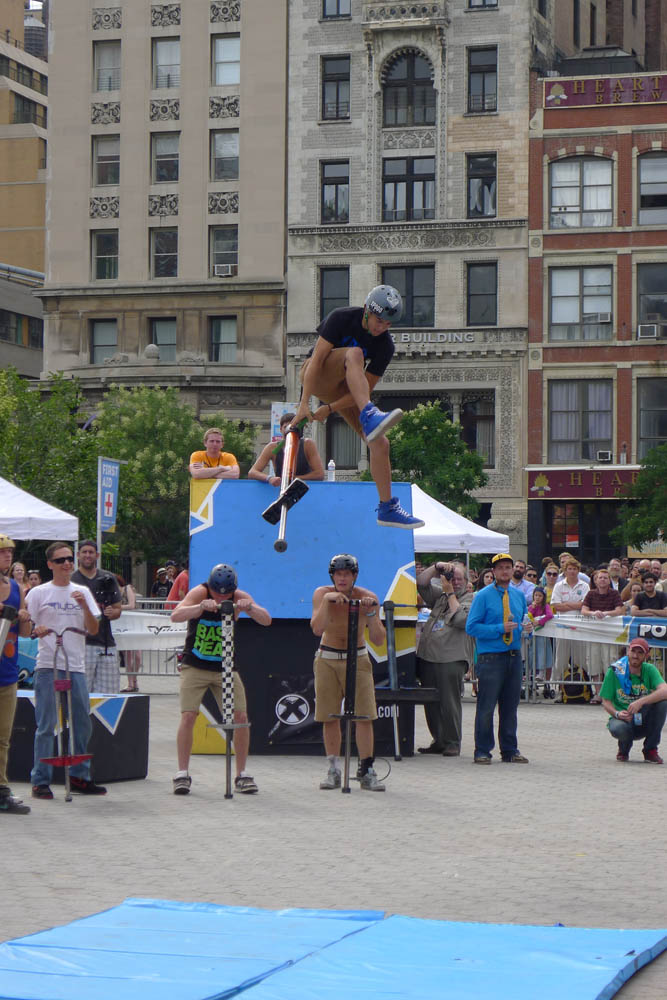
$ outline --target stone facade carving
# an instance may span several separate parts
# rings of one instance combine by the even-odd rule
[[[149,195],[148,204],[148,216],[174,216],[178,215],[179,203],[179,198],[177,194],[167,194],[163,195]]]
[[[200,365],[206,364],[206,358],[202,355],[189,352],[178,353],[177,360],[179,364]]]
[[[239,209],[239,192],[217,192],[208,194],[208,214],[231,214],[238,213]]]
[[[151,5],[151,27],[163,27],[181,24],[181,9],[180,4],[170,3],[171,4]]]
[[[237,95],[222,97],[209,97],[209,118],[215,118],[219,119],[236,117],[240,117],[240,97]]]
[[[385,130],[383,134],[383,143],[384,149],[407,149],[434,148],[436,142],[434,130],[425,130],[411,129],[409,130]]]
[[[432,230],[423,230],[406,228],[401,230],[371,230],[362,233],[338,234],[321,234],[318,241],[317,252],[341,252],[415,250],[435,250],[448,247],[476,248],[483,247],[492,247],[496,245],[495,233],[491,230],[472,228],[449,230],[440,229]]]
[[[149,115],[151,121],[164,121],[179,120],[180,116],[180,101],[177,97],[173,99],[153,100],[150,101]]]
[[[439,2],[397,3],[369,3],[365,5],[362,17],[365,23],[422,19],[427,18],[444,19],[446,15],[446,4],[445,0]]]
[[[107,102],[93,103],[91,106],[91,124],[115,124],[120,122],[121,118],[121,113],[120,102]]]
[[[230,387],[226,393],[222,393],[211,394],[202,392],[201,399],[202,403],[209,407],[221,408],[230,407],[240,407],[245,406],[258,408],[264,404],[264,397],[261,392],[250,393],[241,391],[237,392]]]
[[[104,365],[109,366],[123,364],[128,364],[129,360],[129,355],[124,353],[118,353],[105,359],[103,363]]]
[[[91,197],[89,203],[89,216],[94,219],[115,218],[119,218],[119,197],[115,196],[107,197]]]
[[[107,8],[94,8],[92,12],[92,30],[114,30],[122,28],[122,8],[118,7],[109,7]]]
[[[210,9],[210,23],[236,22],[240,21],[241,15],[241,0],[226,0],[226,2],[212,2]]]

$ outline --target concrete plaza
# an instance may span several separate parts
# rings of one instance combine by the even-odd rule
[[[151,693],[150,762],[147,780],[111,784],[105,799],[80,797],[66,804],[62,787],[54,786],[54,802],[31,801],[29,786],[14,785],[14,792],[33,805],[28,817],[4,816],[5,871],[0,919],[0,940],[17,937],[116,905],[129,895],[266,907],[363,908],[447,920],[615,927],[667,927],[667,867],[661,859],[666,815],[667,768],[645,764],[638,746],[626,765],[615,762],[616,745],[606,731],[604,710],[589,706],[521,705],[518,742],[531,765],[472,766],[473,699],[464,702],[464,744],[461,758],[418,756],[392,764],[386,794],[363,793],[354,782],[351,795],[319,791],[318,785],[326,770],[324,757],[251,757],[249,769],[259,784],[260,794],[225,800],[223,758],[195,756],[191,762],[192,794],[180,798],[171,794],[178,709],[175,678],[142,678],[142,689]],[[667,953],[632,979],[617,996],[623,1000],[657,1000],[667,995]],[[427,742],[421,709],[417,709],[417,745]],[[376,770],[383,777],[388,767],[379,759]]]

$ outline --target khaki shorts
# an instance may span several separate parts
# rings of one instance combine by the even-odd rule
[[[316,709],[315,718],[318,723],[331,721],[330,716],[341,713],[345,690],[346,660],[325,659],[316,654],[314,664]],[[377,718],[374,689],[374,682],[371,662],[368,655],[358,655],[357,664],[357,675],[355,697],[355,714],[365,716],[372,720]]]
[[[222,674],[192,666],[186,665],[181,668],[180,693],[180,706],[181,712],[198,711],[207,689],[211,690],[221,711],[222,707],[221,699],[222,693]],[[233,671],[234,708],[235,712],[247,712],[247,706],[245,690],[238,673]]]
[[[313,393],[324,403],[331,403],[349,393],[345,372],[345,356],[348,348],[335,348],[327,356],[324,362],[320,376],[313,388]],[[355,406],[336,411],[345,420],[360,437],[364,438],[359,418],[359,409]],[[305,372],[311,360],[309,357],[302,365],[299,377],[302,384]]]

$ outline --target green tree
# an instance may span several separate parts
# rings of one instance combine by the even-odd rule
[[[663,535],[667,528],[667,443],[651,450],[644,459],[635,483],[626,489],[624,497],[628,502],[624,503],[619,510],[619,525],[609,533],[616,544],[625,544],[640,548],[645,543],[654,541]]]
[[[80,417],[82,398],[78,382],[58,374],[50,376],[47,385],[39,387],[19,376],[15,369],[9,368],[0,373],[0,476],[42,500],[78,517],[83,533],[94,531],[96,500],[95,467],[95,444],[93,436],[82,429]]]
[[[469,450],[461,438],[460,427],[449,420],[437,401],[419,405],[405,414],[400,423],[389,432],[393,479],[413,482],[436,499],[466,517],[475,517],[480,507],[471,492],[487,484],[487,477],[483,470],[483,459],[476,453]]]
[[[204,428],[197,420],[194,409],[181,401],[177,388],[159,389],[145,387],[131,388],[112,386],[100,405],[94,427],[97,453],[110,458],[124,460],[128,463],[121,466],[118,513],[115,539],[123,551],[132,551],[145,560],[159,561],[169,556],[184,558],[188,550],[189,475],[187,467],[190,453],[201,448]],[[255,428],[242,428],[239,422],[225,419],[222,414],[214,414],[205,426],[219,426],[223,431],[226,450],[234,453],[241,465],[252,460]]]

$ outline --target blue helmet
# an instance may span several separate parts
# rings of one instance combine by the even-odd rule
[[[238,580],[236,571],[230,566],[226,564],[217,564],[211,571],[207,583],[209,588],[217,593],[225,594],[232,592],[237,588]]]
[[[403,303],[400,293],[392,286],[383,284],[375,287],[369,293],[365,302],[365,307],[367,311],[371,312],[381,320],[394,323],[400,321],[403,314]]]

